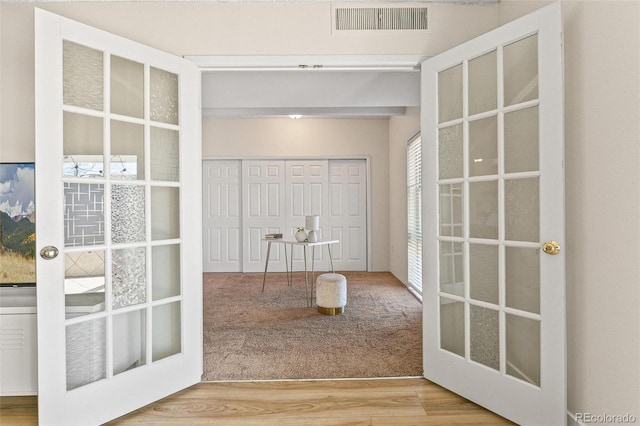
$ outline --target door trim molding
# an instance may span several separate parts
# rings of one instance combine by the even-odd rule
[[[229,71],[292,71],[311,72],[334,71],[338,70],[345,71],[357,70],[362,71],[416,71],[420,69],[421,62],[431,57],[424,55],[188,55],[183,57],[195,63],[202,72]]]

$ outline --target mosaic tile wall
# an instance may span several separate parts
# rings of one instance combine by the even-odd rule
[[[66,247],[75,246],[88,246],[104,244],[104,184],[64,182],[64,238]]]

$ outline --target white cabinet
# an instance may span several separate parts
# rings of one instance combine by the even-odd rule
[[[17,395],[35,395],[37,391],[37,343],[36,320],[36,297],[35,288],[1,288],[0,293],[0,396]]]

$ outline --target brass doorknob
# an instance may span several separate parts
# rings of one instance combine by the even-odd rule
[[[542,247],[542,249],[546,254],[553,255],[557,255],[560,251],[560,245],[555,241],[551,241],[549,242],[545,242]]]

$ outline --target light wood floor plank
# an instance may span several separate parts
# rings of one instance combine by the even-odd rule
[[[481,425],[502,425],[510,422],[441,387],[421,378],[403,379],[247,382],[229,382],[201,383],[108,423],[109,426],[143,425],[236,426],[339,426]],[[5,426],[37,426],[37,397],[0,397],[0,425]]]

